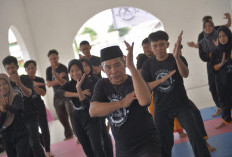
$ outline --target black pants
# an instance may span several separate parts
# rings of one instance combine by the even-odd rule
[[[215,81],[217,92],[219,99],[221,105],[222,115],[223,120],[227,122],[231,122],[232,121],[231,116],[231,99],[232,95],[231,82],[230,83],[229,79],[223,79],[221,75],[222,74],[217,74],[219,75],[215,75]],[[227,75],[224,76],[227,77]]]
[[[36,120],[32,121],[26,122],[26,126],[29,132],[29,143],[32,150],[33,156],[34,157],[45,157],[45,155],[44,151],[40,142],[38,127],[39,127],[38,124],[38,120]]]
[[[101,123],[100,121],[101,125],[101,128],[102,126],[101,131],[101,135],[102,137],[101,136],[104,152],[105,150],[106,157],[113,157],[113,150],[111,136],[110,136],[105,123],[105,118],[101,118]]]
[[[74,110],[73,115],[74,125],[75,129],[74,129],[79,140],[87,157],[107,157],[104,151],[103,144],[102,146],[101,133],[102,133],[101,128],[102,128],[101,123],[101,119],[99,118],[92,118],[89,116],[89,112],[88,109],[84,109],[86,110],[78,110],[80,111]]]
[[[199,116],[195,107],[196,106],[193,106],[191,102],[189,102],[181,108],[177,109],[174,110],[176,111],[172,111],[160,112],[162,113],[156,112],[155,115],[155,122],[159,131],[161,144],[161,153],[162,157],[171,157],[171,152],[174,142],[173,131],[174,121],[174,117],[177,117],[181,125],[186,131],[188,135],[190,142],[192,146],[195,157],[210,157],[210,154],[205,142],[203,138],[202,128],[202,124],[199,125]]]
[[[214,102],[218,108],[221,108],[221,103],[220,105],[219,97],[217,91],[217,89],[215,81],[215,75],[211,72],[209,73],[208,71],[208,80],[209,90],[212,96]]]
[[[44,147],[46,152],[50,152],[50,134],[48,124],[46,111],[45,104],[42,102],[41,102],[38,107],[39,117],[38,116],[39,122],[39,126],[41,129],[42,133],[41,138],[41,142]]]
[[[3,143],[5,147],[6,152],[8,157],[29,157],[30,148],[29,143],[29,133],[25,125],[25,123],[22,123],[22,119],[18,120],[16,116],[12,124],[4,130],[2,130],[2,135]]]
[[[73,117],[72,119],[73,113],[73,108],[68,98],[62,98],[58,97],[55,93],[54,98],[54,106],[59,120],[63,126],[64,128],[64,132],[65,138],[69,138],[73,136],[73,131],[71,127],[72,124],[73,127]],[[71,124],[70,126],[69,120],[69,116],[70,118]]]

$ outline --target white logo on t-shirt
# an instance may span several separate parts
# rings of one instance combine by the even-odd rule
[[[174,79],[171,77],[170,76],[167,80],[159,85],[159,90],[163,92],[168,92],[172,90],[173,89],[173,85]],[[158,80],[162,78],[168,74],[169,72],[170,74],[170,71],[162,69],[161,71],[160,69],[157,73],[156,71],[157,75],[156,80]]]
[[[120,127],[121,126],[126,122],[127,118],[127,114],[129,113],[129,109],[124,108],[120,108],[122,109],[119,109],[115,111],[109,115],[108,116],[109,122],[116,127]],[[110,97],[108,97],[111,103],[112,102],[116,102],[122,100],[122,97],[117,95],[113,95]]]

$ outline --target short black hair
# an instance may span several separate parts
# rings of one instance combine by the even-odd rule
[[[58,56],[59,53],[58,52],[56,49],[53,49],[49,51],[47,55],[48,57],[52,54],[56,54]]]
[[[149,44],[149,42],[148,38],[145,38],[142,42],[142,46],[145,44]]]
[[[29,60],[24,63],[24,67],[25,69],[28,68],[29,64],[32,63],[36,66],[35,67],[37,66],[36,61],[32,60]]]
[[[208,16],[204,16],[202,19],[202,23],[203,22],[207,20],[212,20],[212,16],[206,15]]]
[[[84,40],[85,41],[81,41],[79,45],[80,48],[81,46],[86,44],[89,45],[90,45],[88,41]]]
[[[9,64],[13,63],[14,64],[18,67],[19,66],[18,63],[17,58],[13,56],[8,56],[4,58],[2,62],[2,63],[4,67]]]
[[[163,40],[168,41],[169,39],[169,37],[167,33],[163,31],[159,30],[161,31],[158,31],[151,33],[148,37],[149,42],[155,42],[159,40]]]

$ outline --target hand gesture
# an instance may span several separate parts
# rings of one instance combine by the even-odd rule
[[[79,53],[79,58],[80,60],[84,58],[84,56]]]
[[[230,19],[231,17],[232,16],[228,13],[225,13],[224,15],[224,19]]]
[[[196,48],[198,47],[198,43],[197,45],[196,43],[192,41],[193,42],[187,42],[187,44],[189,47]]]
[[[56,65],[55,64],[51,64],[51,65],[53,76],[55,72],[56,74]]]
[[[15,83],[18,84],[21,82],[20,77],[17,72],[11,75],[10,76],[10,80]]]
[[[175,58],[179,58],[181,55],[181,51],[180,47],[182,39],[183,29],[178,37],[177,41],[173,50],[173,54]]]
[[[39,87],[47,85],[45,83],[33,81],[34,88],[35,87]]]
[[[48,81],[50,82],[47,82],[47,85],[49,88],[52,87],[52,82]]]
[[[135,67],[133,61],[133,53],[134,41],[131,46],[130,44],[129,46],[129,43],[125,41],[124,42],[127,48],[128,53],[126,57],[126,65],[129,69]]]
[[[84,95],[90,96],[91,94],[90,90],[89,89],[85,89],[83,92]]]
[[[126,96],[123,100],[123,107],[122,105],[123,109],[125,106],[125,108],[130,106],[134,99],[135,101],[136,97],[136,96],[134,91],[130,93],[126,95]]]
[[[225,58],[225,53],[224,51],[223,56],[221,62],[222,67],[227,61]]]
[[[2,112],[6,112],[6,109],[5,108],[8,103],[8,97],[1,97],[0,100],[0,111]]]
[[[161,83],[163,83],[164,82],[174,74],[176,73],[176,70],[172,70],[169,74],[165,75],[164,77],[160,79]]]
[[[80,92],[81,90],[81,86],[85,78],[86,74],[84,73],[79,81],[78,79],[77,82],[76,86],[77,92]]]
[[[217,40],[212,39],[212,43],[213,42],[215,46],[218,46],[218,40],[216,39]]]

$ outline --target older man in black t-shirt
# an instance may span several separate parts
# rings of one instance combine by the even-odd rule
[[[149,113],[147,107],[150,103],[151,100],[150,91],[147,85],[144,81],[139,73],[136,69],[133,63],[133,43],[131,47],[127,42],[125,42],[128,52],[126,59],[126,64],[123,58],[123,54],[121,50],[118,46],[107,47],[107,48],[101,50],[101,60],[103,68],[107,76],[107,78],[100,79],[95,85],[89,111],[91,117],[96,117],[107,116],[110,124],[115,141],[116,149],[116,157],[160,157],[160,145],[157,133],[156,128],[153,123],[152,117]],[[130,71],[132,76],[127,75],[125,72],[126,65],[127,66]]]
[[[57,89],[63,85],[69,80],[67,67],[64,65],[58,62],[59,58],[58,53],[57,51],[53,49],[48,52],[48,57],[51,64],[46,70],[46,79],[48,87],[53,87],[54,93],[54,106],[58,117],[60,121],[64,128],[65,139],[69,139],[73,137],[73,132],[70,125],[68,118],[70,115],[70,119],[72,125],[73,123],[72,113],[73,111],[72,106],[69,101],[69,99],[60,98],[60,97],[56,95],[56,93]]]
[[[193,103],[188,99],[184,85],[183,81],[183,77],[185,78],[188,76],[189,72],[185,58],[181,56],[180,46],[182,33],[179,37],[172,54],[168,54],[166,50],[169,46],[168,37],[167,33],[163,31],[158,31],[149,35],[149,39],[154,56],[150,59],[145,62],[142,69],[142,75],[153,91],[154,102],[155,106],[155,123],[159,131],[161,140],[161,153],[163,157],[171,157],[171,152],[173,144],[173,129],[174,117],[177,117],[182,126],[186,131],[189,137],[195,156],[202,157],[209,157],[210,155],[209,151],[203,138],[206,134],[204,128],[202,119],[199,111]],[[169,78],[165,82],[161,82],[162,78],[167,76],[169,74]]]

